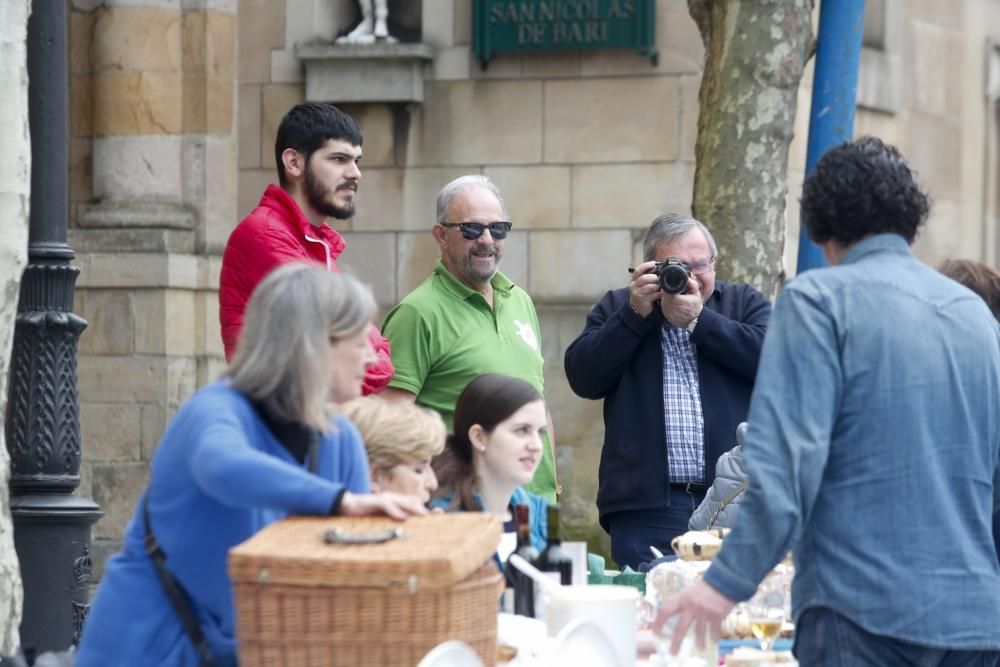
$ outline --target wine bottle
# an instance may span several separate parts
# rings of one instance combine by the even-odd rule
[[[539,557],[536,566],[540,570],[557,576],[559,581],[563,585],[572,585],[573,564],[571,556],[562,546],[560,526],[560,512],[558,504],[549,504],[547,510],[547,546]]]
[[[530,617],[535,617],[535,605],[534,582],[526,575],[510,564],[508,559],[505,570],[507,580],[514,593],[514,613]],[[532,545],[531,538],[530,512],[528,504],[516,504],[514,508],[515,522],[517,538],[517,545],[513,553],[518,555],[530,563],[535,563],[539,556],[539,551]]]

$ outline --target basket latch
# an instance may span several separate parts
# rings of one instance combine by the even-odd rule
[[[405,531],[401,528],[393,528],[369,534],[358,534],[350,533],[340,528],[334,528],[324,532],[324,542],[331,544],[380,544],[396,538],[400,539],[405,537]]]

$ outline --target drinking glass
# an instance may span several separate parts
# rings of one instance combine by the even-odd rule
[[[706,633],[705,649],[697,649],[696,637],[693,628],[689,629],[681,644],[678,655],[674,656],[670,654],[670,646],[678,618],[674,616],[667,620],[659,633],[655,635],[657,652],[650,656],[649,661],[650,667],[711,667],[719,664],[718,649],[718,644],[710,635]]]
[[[771,650],[786,618],[785,594],[781,588],[765,580],[748,604],[749,620],[752,633],[760,642],[761,649],[765,651]]]

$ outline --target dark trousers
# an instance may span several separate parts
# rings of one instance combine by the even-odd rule
[[[816,667],[994,667],[1000,655],[999,651],[984,651],[952,650],[928,647],[870,633],[840,614],[823,607],[809,608],[800,618],[796,628],[794,653],[800,665]]]
[[[648,547],[653,546],[668,555],[673,553],[670,544],[673,538],[688,531],[688,522],[694,510],[704,498],[704,493],[690,491],[683,485],[672,485],[670,489],[670,504],[659,508],[613,513],[607,516],[611,545],[611,554],[616,564],[621,568],[628,566],[638,571],[641,564],[648,562],[655,558]]]
[[[998,512],[993,515],[993,534],[995,549],[1000,560],[1000,512]]]

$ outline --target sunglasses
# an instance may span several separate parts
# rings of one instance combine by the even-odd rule
[[[452,223],[438,223],[447,228],[458,227],[465,240],[475,240],[481,237],[485,229],[488,229],[493,240],[501,240],[507,237],[512,227],[512,223],[508,221],[498,221],[489,223],[466,222]]]

